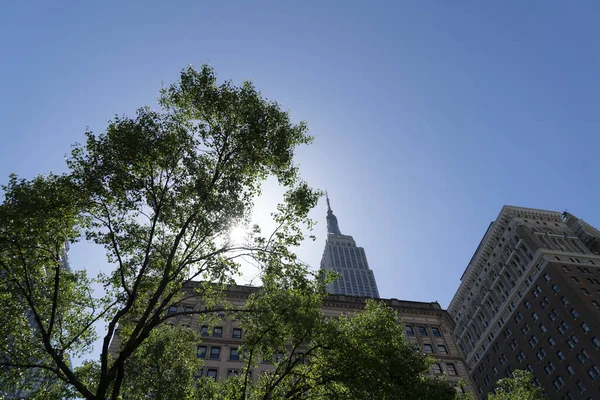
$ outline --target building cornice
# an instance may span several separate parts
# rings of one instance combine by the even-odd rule
[[[510,225],[513,218],[540,220],[548,219],[549,221],[562,222],[562,215],[560,212],[545,210],[504,205],[496,219],[491,223],[461,277],[461,283],[448,308],[451,315],[455,316],[458,312],[460,306],[473,286],[474,281],[489,258],[501,237],[505,229]]]

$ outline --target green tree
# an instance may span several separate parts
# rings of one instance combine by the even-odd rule
[[[306,216],[321,195],[300,179],[293,155],[298,146],[312,142],[304,122],[294,123],[276,102],[265,100],[249,81],[237,86],[228,81],[219,84],[211,67],[183,70],[179,82],[161,90],[158,111],[143,107],[134,118],[116,116],[101,135],[86,131],[86,143],[75,145],[67,162],[70,171],[62,175],[46,174],[27,181],[12,175],[3,189],[6,198],[0,206],[0,336],[7,339],[0,344],[0,389],[6,394],[24,392],[30,398],[82,397],[87,399],[126,398],[277,398],[312,393],[335,398],[372,397],[373,392],[389,399],[394,389],[407,394],[431,383],[422,376],[428,362],[407,347],[395,314],[371,303],[364,314],[324,322],[320,310],[325,282],[309,278],[306,267],[291,250],[302,242],[314,223]],[[262,376],[258,384],[250,383],[247,374],[217,384],[207,379],[194,380],[192,372],[200,366],[192,350],[200,339],[185,328],[167,328],[164,323],[180,314],[165,313],[170,305],[189,297],[201,298],[204,308],[192,311],[201,319],[213,318],[216,310],[237,314],[251,333],[243,347],[249,364],[294,344],[272,373]],[[231,227],[248,222],[255,199],[267,177],[275,177],[287,192],[273,215],[277,228],[265,236],[256,225],[243,245],[228,239]],[[266,286],[241,309],[228,305],[223,294],[239,270],[239,259],[252,260]],[[85,240],[105,248],[108,264],[101,274],[90,279],[83,270],[66,268],[65,246]],[[88,353],[97,338],[101,340],[101,357],[74,368],[71,361]],[[382,352],[384,339],[396,350],[384,361],[357,344],[356,337]],[[364,358],[370,371],[358,373],[349,368],[352,351]],[[192,293],[184,290],[186,283],[199,279],[209,283]],[[120,346],[114,356],[109,355],[109,346],[119,328]],[[377,322],[385,332],[372,337],[367,325]],[[104,321],[107,330],[100,335],[94,326]],[[92,291],[92,284],[101,284],[104,290],[100,295]],[[298,349],[313,345],[299,357]]]
[[[498,381],[497,386],[494,393],[488,395],[488,400],[540,400],[544,399],[543,390],[533,382],[533,376],[530,372],[521,370],[515,370],[512,378],[505,378]]]

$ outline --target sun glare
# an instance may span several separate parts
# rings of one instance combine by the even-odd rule
[[[246,229],[242,226],[234,226],[230,231],[229,236],[230,240],[234,243],[240,243],[244,241],[246,234]]]

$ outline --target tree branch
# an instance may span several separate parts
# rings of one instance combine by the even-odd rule
[[[60,271],[61,269],[60,260],[57,260],[55,268],[54,285],[54,290],[52,300],[52,306],[50,320],[48,330],[49,337],[52,333],[53,328],[55,323],[56,313],[58,305],[58,297],[60,278]]]

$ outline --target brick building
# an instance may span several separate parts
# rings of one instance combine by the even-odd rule
[[[515,369],[530,370],[549,399],[600,399],[600,278],[600,232],[583,221],[568,213],[504,206],[495,222],[491,223],[462,277],[460,286],[448,309],[455,321],[454,337],[464,357],[478,393],[484,397],[494,389],[497,380],[511,375]]]

